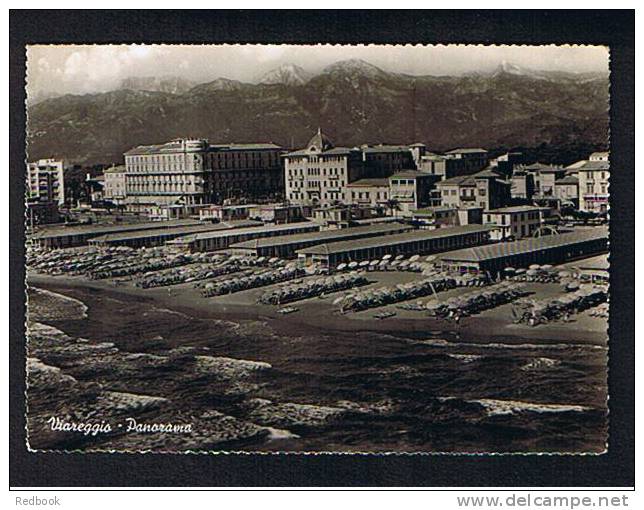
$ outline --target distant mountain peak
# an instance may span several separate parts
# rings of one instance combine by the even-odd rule
[[[259,83],[267,85],[280,84],[292,86],[297,85],[302,85],[306,83],[311,79],[313,75],[301,67],[292,63],[288,63],[282,65],[279,67],[268,72],[260,79]]]
[[[182,94],[196,85],[196,83],[178,76],[167,75],[169,76],[152,76],[130,77],[122,79],[120,84],[119,89],[123,89],[140,91],[165,92],[175,94]]]
[[[200,84],[192,88],[191,92],[227,91],[234,91],[243,88],[245,84],[237,80],[228,79],[228,78],[221,77],[212,81],[205,83]]]
[[[382,76],[387,74],[385,71],[374,65],[361,59],[349,59],[336,62],[324,68],[323,73],[345,72],[354,73],[358,73],[370,76]]]

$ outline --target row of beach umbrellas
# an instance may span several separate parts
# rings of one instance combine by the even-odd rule
[[[520,323],[525,323],[529,325],[534,326],[552,321],[561,320],[566,320],[569,315],[606,303],[608,296],[607,288],[603,286],[589,285],[584,285],[574,292],[563,293],[556,297],[542,300],[526,299],[518,302],[512,311],[515,322]]]
[[[150,288],[167,286],[199,281],[213,278],[241,271],[241,266],[235,263],[230,263],[226,262],[218,265],[206,264],[188,265],[161,271],[148,273],[143,276],[136,282],[136,286],[143,288]]]
[[[369,283],[366,277],[362,274],[351,272],[353,273],[331,276],[321,277],[287,285],[274,289],[263,294],[259,299],[259,303],[277,305],[314,297],[322,295],[352,288]]]
[[[333,304],[339,306],[341,312],[358,311],[426,296],[456,287],[456,282],[454,278],[450,277],[435,276],[407,283],[367,290],[363,292],[351,292],[334,300]]]
[[[278,269],[272,269],[257,273],[208,283],[203,287],[202,294],[205,298],[219,295],[229,294],[245,290],[266,286],[296,278],[303,275],[304,271],[296,267],[291,266]]]
[[[504,281],[479,290],[473,291],[441,301],[437,300],[431,300],[426,303],[425,307],[433,317],[448,317],[455,318],[482,312],[482,311],[506,304],[526,295],[523,283],[508,281]]]

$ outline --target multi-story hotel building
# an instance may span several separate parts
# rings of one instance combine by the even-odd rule
[[[65,165],[63,161],[51,159],[43,159],[27,164],[27,198],[32,201],[36,200],[42,203],[47,202],[52,202],[62,206],[65,202],[64,179],[64,171]]]
[[[601,213],[607,212],[608,208],[609,195],[608,191],[610,175],[609,153],[603,152],[601,153],[594,153],[590,156],[589,161],[582,165],[578,170],[579,192],[579,206],[580,210],[588,212]]]
[[[483,224],[496,227],[491,232],[491,239],[496,240],[503,240],[509,238],[518,239],[526,237],[532,237],[543,222],[544,209],[533,206],[515,206],[489,210],[485,211],[483,217]]]
[[[488,161],[487,152],[483,149],[456,149],[445,154],[426,153],[419,157],[419,164],[418,168],[423,172],[438,176],[442,180],[458,176],[471,174],[481,170],[486,166]]]
[[[243,197],[247,198],[268,197],[279,195],[282,189],[282,175],[280,157],[282,149],[274,144],[233,144],[211,145],[204,139],[178,139],[159,145],[138,146],[124,153],[126,172],[126,202],[129,208],[135,210],[148,210],[153,206],[180,204],[189,206],[210,203],[218,203],[228,198]]]
[[[126,197],[126,168],[122,165],[109,167],[104,173],[104,189],[103,191],[104,199],[116,205],[119,205],[123,203]]]
[[[341,203],[351,203],[352,199],[348,185],[362,179],[384,179],[398,171],[415,167],[414,155],[409,147],[385,145],[365,146],[351,148],[334,146],[330,139],[318,129],[305,148],[284,154],[284,167],[286,198],[292,203],[325,206]]]
[[[497,171],[487,169],[471,175],[459,176],[437,182],[436,187],[440,193],[442,205],[460,208],[473,206],[482,208],[484,210],[497,209],[506,205],[510,197],[510,186]]]

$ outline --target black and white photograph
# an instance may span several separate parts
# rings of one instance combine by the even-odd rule
[[[609,47],[598,45],[449,45],[142,44],[36,45],[27,46],[25,203],[26,255],[26,446],[32,452],[191,452],[487,454],[603,454],[608,444],[609,193],[612,168],[609,132]]]

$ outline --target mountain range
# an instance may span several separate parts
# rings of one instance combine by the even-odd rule
[[[361,60],[335,62],[315,75],[295,65],[285,65],[268,73],[254,84],[223,78],[199,84],[175,77],[125,79],[117,90],[96,94],[68,95],[47,99],[28,106],[28,158],[58,157],[80,164],[120,162],[124,151],[139,144],[158,143],[178,137],[204,137],[214,143],[275,142],[287,147],[301,147],[319,127],[338,145],[351,146],[366,143],[425,143],[429,149],[439,151],[461,146],[482,146],[488,148],[545,148],[555,155],[559,149],[573,158],[579,152],[606,148],[608,143],[609,80],[606,74],[533,71],[505,62],[492,72],[453,76],[416,76],[388,72]]]

